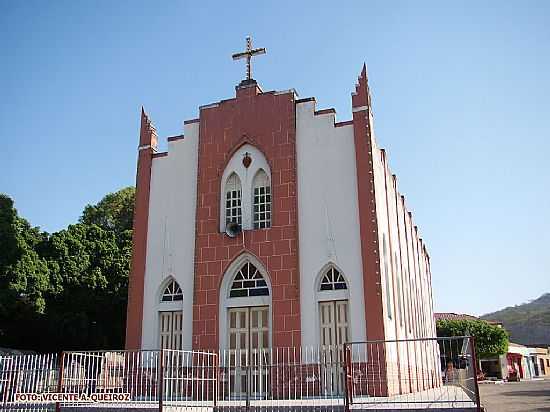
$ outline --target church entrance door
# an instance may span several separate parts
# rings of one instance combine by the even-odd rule
[[[183,315],[182,311],[162,311],[160,314],[160,348],[165,349],[182,350],[182,333]]]
[[[229,319],[229,346],[230,370],[229,383],[231,396],[244,397],[247,392],[257,397],[265,395],[269,380],[267,363],[269,343],[269,307],[265,306],[254,307],[230,308],[228,313]]]
[[[335,395],[343,394],[344,386],[343,345],[349,338],[348,309],[348,300],[340,301],[328,301],[319,303],[320,325],[322,357],[321,361],[325,369],[321,374],[321,382],[327,393]]]

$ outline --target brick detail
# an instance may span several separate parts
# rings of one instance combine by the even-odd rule
[[[146,263],[146,255],[149,207],[151,172],[152,163],[157,144],[157,132],[142,107],[141,115],[140,142],[138,154],[135,207],[133,226],[133,243],[131,269],[129,280],[125,348],[132,350],[141,348],[142,323],[143,317],[144,282]]]
[[[379,248],[378,239],[378,226],[376,210],[374,175],[372,152],[371,117],[371,102],[367,76],[366,65],[364,65],[355,92],[352,96],[352,108],[365,108],[353,112],[354,143],[356,156],[359,217],[364,287],[365,312],[367,340],[385,340],[384,325]],[[387,382],[384,355],[381,355],[379,367],[380,379]]]
[[[197,206],[193,319],[193,349],[218,349],[219,290],[224,273],[233,260],[245,252],[255,255],[267,270],[272,286],[272,346],[300,346],[300,323],[297,206],[296,187],[296,150],[295,103],[293,94],[262,93],[258,87],[237,88],[237,97],[200,109],[200,121],[197,187]],[[225,166],[237,149],[248,142],[263,152],[271,168],[273,205],[272,228],[245,231],[244,236],[230,238],[223,233],[219,233],[221,179]]]

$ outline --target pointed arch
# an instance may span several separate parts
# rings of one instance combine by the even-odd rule
[[[320,301],[321,300],[326,300],[330,298],[345,299],[349,299],[349,283],[344,271],[334,262],[330,261],[323,266],[318,272],[315,284],[315,290]]]
[[[159,303],[168,302],[172,302],[183,301],[183,292],[178,282],[170,275],[161,285],[159,289]]]
[[[254,264],[249,261],[246,261],[237,272],[234,277],[229,292],[229,298],[238,297],[267,296],[270,293],[263,275]]]
[[[229,313],[240,308],[245,308],[264,307],[267,311],[267,319],[269,326],[269,342],[271,339],[271,327],[272,307],[271,302],[272,290],[270,277],[263,263],[255,256],[248,252],[244,252],[233,260],[227,267],[221,280],[219,287],[219,343],[220,349],[224,349],[228,347]]]
[[[235,151],[231,154],[222,174],[220,182],[220,232],[224,232],[228,223],[234,220],[241,225],[243,230],[255,229],[254,218],[254,184],[257,183],[259,187],[269,187],[269,226],[266,211],[267,207],[263,205],[263,211],[258,206],[258,219],[263,218],[263,223],[258,223],[258,227],[269,227],[271,225],[272,210],[271,187],[271,169],[267,159],[263,152],[257,147],[248,142],[237,147]],[[228,207],[238,207],[233,205],[234,195],[239,195],[231,192],[231,199],[226,198],[228,191],[226,188],[230,182],[232,184],[238,178],[239,185],[236,190],[240,190],[239,204],[240,218],[234,218],[233,214],[228,214]],[[259,196],[258,201],[267,202],[265,189],[258,190]],[[248,162],[243,161],[246,157],[250,158]],[[231,200],[231,206],[226,202]]]
[[[349,341],[351,335],[350,306],[348,283],[342,270],[333,262],[329,262],[322,268],[318,274],[316,284],[316,295],[317,299],[316,310],[317,311],[319,344],[325,346],[341,345]]]
[[[348,289],[346,280],[345,279],[338,269],[331,265],[324,273],[321,278],[319,287],[319,291],[342,290]]]
[[[271,188],[269,176],[267,174],[263,169],[258,169],[254,177],[252,185],[253,197],[253,225],[254,229],[262,229],[271,227]]]
[[[183,341],[184,324],[183,301],[184,297],[182,288],[173,276],[168,276],[160,285],[157,295],[157,330],[156,332],[157,340],[156,344],[158,348],[182,350]]]

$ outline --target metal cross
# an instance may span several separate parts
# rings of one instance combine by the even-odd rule
[[[252,43],[251,38],[249,35],[246,39],[246,51],[238,53],[232,55],[233,60],[236,60],[246,58],[246,80],[251,80],[251,58],[256,55],[266,54],[266,49],[262,48],[252,49]]]

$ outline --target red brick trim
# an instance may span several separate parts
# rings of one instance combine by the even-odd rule
[[[184,135],[182,134],[183,135],[172,136],[168,137],[167,140],[168,142],[179,141],[177,140],[182,140],[184,139]]]
[[[125,345],[126,349],[141,349],[143,315],[144,283],[146,264],[147,242],[151,173],[152,162],[156,145],[156,131],[142,108],[141,117],[140,146],[147,146],[138,152],[135,207],[133,226],[133,243],[131,269],[129,278],[126,332],[126,340]]]
[[[353,120],[348,120],[350,121],[346,121],[336,122],[334,126],[337,127],[341,127],[351,125],[353,125]]]
[[[327,108],[329,109],[324,109],[316,111],[314,111],[314,115],[316,116],[330,114],[336,114],[336,110],[333,108]]]
[[[352,97],[352,107],[367,107],[366,110],[353,112],[354,135],[357,171],[359,216],[365,297],[365,305],[368,340],[381,340],[385,339],[382,295],[378,235],[378,227],[375,194],[372,139],[370,127],[369,110],[370,104],[366,66],[364,66],[355,93]]]
[[[375,183],[374,185],[373,149],[370,119],[370,99],[366,69],[364,64],[355,93],[352,97],[352,108],[366,107],[353,113],[354,139],[356,158],[359,217],[362,263],[363,268],[365,311],[367,340],[385,340],[384,317],[381,283],[380,259],[378,233],[378,224],[376,210]],[[386,374],[386,363],[383,353],[379,360],[380,382],[388,382]],[[382,388],[382,396],[387,395],[388,386]]]
[[[315,97],[307,97],[309,98],[304,98],[295,100],[295,104],[299,104],[309,102],[316,102],[316,101]]]

